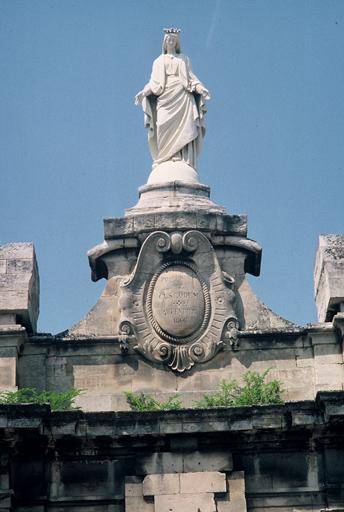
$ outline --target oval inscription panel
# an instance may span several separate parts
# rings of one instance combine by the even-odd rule
[[[152,311],[154,319],[165,332],[172,336],[181,337],[185,337],[191,335],[201,327],[205,312],[205,302],[201,284],[195,272],[189,268],[182,265],[175,265],[164,270],[158,278],[155,284],[152,297]]]

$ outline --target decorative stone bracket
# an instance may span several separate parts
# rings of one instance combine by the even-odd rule
[[[135,268],[132,274],[122,282],[119,302],[121,313],[119,332],[122,346],[126,348],[126,337],[134,336],[137,342],[135,349],[151,362],[166,364],[174,371],[181,372],[191,369],[194,364],[210,360],[227,343],[231,346],[236,346],[237,332],[239,326],[235,309],[236,292],[234,278],[222,272],[214,250],[206,236],[198,231],[189,231],[184,234],[177,232],[171,234],[161,231],[156,231],[147,237],[141,248]]]

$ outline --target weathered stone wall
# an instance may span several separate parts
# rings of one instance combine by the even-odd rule
[[[32,337],[25,344],[19,358],[18,367],[18,386],[23,387],[32,387],[61,390],[73,387],[85,390],[77,402],[86,410],[121,410],[129,408],[122,392],[127,391],[152,393],[161,400],[174,393],[180,393],[185,406],[189,406],[209,391],[214,391],[222,379],[236,379],[240,381],[247,370],[263,371],[270,368],[268,379],[279,379],[284,387],[284,400],[296,400],[313,399],[318,390],[343,390],[344,379],[343,351],[341,337],[330,323],[289,332],[241,333],[239,348],[235,351],[229,349],[220,353],[211,361],[195,367],[186,374],[178,374],[160,365],[155,365],[138,356],[131,346],[127,352],[122,353],[118,339],[71,339],[41,336]]]
[[[137,256],[137,248],[130,238],[108,241],[96,249],[93,270],[96,277],[105,272],[109,279],[104,292],[96,305],[83,320],[62,335],[34,334],[38,311],[38,301],[27,299],[39,289],[32,246],[29,261],[16,264],[6,261],[0,267],[15,271],[15,279],[6,274],[5,284],[23,282],[25,301],[14,303],[10,313],[4,305],[0,313],[0,389],[14,390],[18,387],[35,387],[39,389],[64,390],[74,387],[84,390],[77,403],[85,410],[51,414],[49,407],[23,406],[0,406],[0,512],[86,511],[97,512],[256,512],[299,512],[343,509],[344,447],[343,347],[344,319],[341,302],[328,300],[334,288],[327,283],[328,260],[319,266],[320,321],[324,318],[331,321],[299,327],[271,312],[251,291],[245,278],[247,267],[254,273],[259,273],[260,251],[254,244],[237,236],[213,235],[208,233],[205,246],[211,241],[215,248],[216,258],[208,249],[207,258],[216,267],[217,258],[228,282],[235,275],[239,329],[233,343],[224,343],[222,335],[215,341],[222,344],[223,350],[185,372],[172,371],[167,365],[155,363],[137,353],[135,336],[130,331],[123,337],[119,332],[119,288],[122,277],[132,272]],[[286,405],[212,410],[187,409],[174,412],[130,413],[123,391],[145,392],[161,399],[178,392],[187,408],[206,393],[214,391],[222,379],[241,380],[246,370],[267,371],[269,379],[278,379],[283,386]],[[327,249],[326,258],[338,253]],[[136,218],[136,225],[127,228],[140,230]],[[215,273],[221,281],[219,266]]]
[[[344,509],[344,497],[342,486],[344,475],[344,392],[327,392],[317,394],[316,401],[304,401],[282,406],[251,407],[216,410],[139,413],[128,412],[84,413],[80,411],[50,413],[48,406],[0,406],[0,510],[8,512],[13,509],[22,512],[62,511],[66,510],[98,512],[200,512],[293,512]]]
[[[1,249],[2,270],[6,278],[0,314],[0,388],[32,387],[60,390],[74,387],[84,390],[77,403],[86,410],[121,410],[129,408],[122,392],[127,391],[150,393],[163,399],[174,393],[180,393],[184,406],[190,406],[205,393],[214,391],[222,379],[235,379],[240,381],[247,370],[263,371],[269,369],[268,379],[277,379],[282,383],[285,400],[313,399],[318,390],[343,390],[343,343],[344,325],[342,313],[338,313],[328,322],[299,327],[279,317],[258,300],[245,279],[245,272],[259,273],[260,247],[246,238],[246,218],[203,212],[198,214],[172,213],[155,214],[153,224],[149,224],[150,216],[141,214],[131,218],[105,220],[105,241],[90,252],[90,258],[95,278],[108,277],[107,285],[97,304],[84,319],[60,336],[32,334],[38,314],[38,282],[37,267],[32,244],[11,244]],[[153,237],[158,223],[162,224],[167,231],[163,236],[164,243],[187,243],[175,229],[185,230],[197,227],[202,233],[197,231],[199,256],[192,252],[194,260],[213,265],[213,275],[224,273],[226,279],[233,277],[236,284],[236,313],[239,326],[234,344],[226,341],[225,334],[218,333],[219,338],[209,344],[215,348],[209,360],[183,372],[173,371],[166,365],[149,361],[137,352],[138,338],[132,334],[122,336],[119,332],[121,282],[132,271],[138,258],[139,247],[146,243],[146,259],[162,257],[154,253],[154,244],[147,249],[149,236]],[[316,276],[326,276],[327,270],[335,266],[337,275],[341,266],[341,237],[322,237],[317,259]],[[331,296],[331,289],[319,286],[317,296]],[[229,297],[232,292],[228,290],[211,302],[225,303],[227,291]],[[226,285],[218,280],[215,286],[222,289]],[[216,344],[222,344],[222,351],[216,353]],[[23,285],[26,299],[21,303]],[[18,301],[14,302],[15,292],[18,287]]]

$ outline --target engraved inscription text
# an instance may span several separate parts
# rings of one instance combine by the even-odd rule
[[[195,273],[190,268],[180,265],[176,265],[163,271],[157,280],[154,289],[152,300],[152,311],[155,320],[165,332],[172,336],[181,337],[189,336],[199,329],[203,321],[205,310],[205,302],[201,284]]]

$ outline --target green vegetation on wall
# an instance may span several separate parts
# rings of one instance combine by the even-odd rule
[[[269,369],[260,374],[254,371],[247,371],[243,376],[244,385],[239,385],[236,380],[229,381],[223,380],[220,382],[218,391],[209,394],[205,394],[202,399],[193,404],[199,408],[222,407],[234,407],[260,405],[277,404],[282,404],[282,390],[280,381],[276,380],[265,382],[266,377],[269,371]]]
[[[52,391],[42,391],[32,388],[23,388],[16,391],[6,391],[0,393],[0,404],[24,404],[28,403],[35,404],[49,404],[52,410],[58,410],[62,411],[74,409],[74,399],[83,391],[76,389],[71,389],[62,392]]]
[[[260,405],[279,404],[283,403],[282,395],[283,393],[280,381],[276,380],[265,382],[269,369],[260,374],[254,371],[247,371],[243,376],[243,384],[241,385],[235,380],[222,380],[218,386],[218,390],[212,393],[205,394],[200,400],[193,402],[193,407],[199,408],[235,407]],[[16,391],[5,391],[0,393],[0,404],[22,404],[26,403],[39,404],[49,404],[53,411],[59,410],[63,411],[75,409],[74,400],[83,390],[71,389],[62,392],[52,391],[39,391],[33,388],[23,388]],[[133,411],[163,411],[183,409],[181,395],[173,394],[165,401],[161,401],[149,394],[124,392],[127,401]]]
[[[137,411],[149,411],[158,410],[162,411],[182,409],[182,404],[180,396],[177,394],[172,395],[165,401],[160,401],[147,394],[141,393],[138,394],[130,392],[125,392],[126,399],[132,410]]]
[[[193,403],[193,407],[201,408],[235,407],[260,405],[279,404],[283,404],[281,382],[277,379],[265,382],[269,369],[260,374],[254,371],[247,371],[243,376],[243,384],[241,385],[235,380],[222,380],[218,386],[218,390],[213,393],[205,394],[203,398]],[[169,397],[167,401],[160,401],[150,395],[143,393],[136,394],[131,392],[125,392],[126,399],[132,410],[138,411],[174,410],[183,408],[180,395],[176,394]]]

